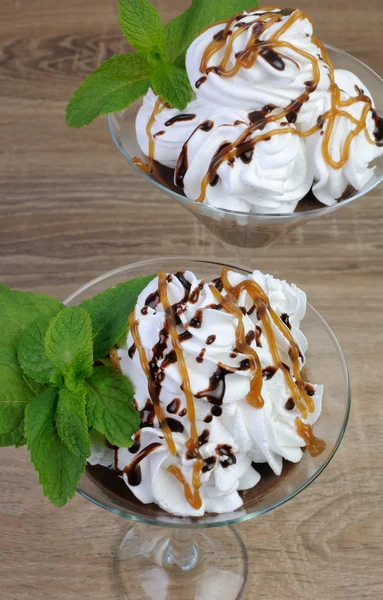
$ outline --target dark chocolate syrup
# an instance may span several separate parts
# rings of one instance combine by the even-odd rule
[[[194,114],[181,113],[171,118],[165,122],[165,126],[168,127],[172,126],[174,123],[192,120],[196,118],[196,115]]]
[[[173,414],[177,414],[180,408],[181,402],[182,401],[178,398],[174,398],[167,406],[166,409],[168,413]]]
[[[232,372],[228,370],[225,367],[218,365],[217,369],[214,373],[209,380],[209,386],[207,389],[197,393],[196,397],[200,399],[202,398],[206,398],[206,400],[212,404],[221,405],[225,394],[226,389],[225,376]]]
[[[269,380],[274,376],[278,369],[274,366],[269,366],[262,369],[262,376],[265,380]]]
[[[170,417],[166,417],[166,421],[169,427],[169,428],[172,432],[183,433],[184,431],[184,427],[182,423],[176,419]]]
[[[157,448],[163,444],[160,443],[152,443],[147,445],[143,450],[136,454],[129,465],[124,468],[123,472],[127,477],[129,485],[133,486],[137,486],[141,483],[142,479],[142,474],[140,464],[141,461]]]

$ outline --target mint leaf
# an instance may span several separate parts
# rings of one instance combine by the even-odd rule
[[[17,443],[16,441],[15,446],[17,448],[19,448],[26,445],[27,443],[27,442],[26,438],[24,438],[20,439]]]
[[[138,296],[154,277],[154,275],[143,277],[138,277],[127,282],[118,284],[114,287],[107,290],[82,303],[81,307],[89,313],[92,322],[93,336],[93,348],[94,360],[99,360],[107,356],[111,347],[117,343],[127,328],[128,317],[136,304]]]
[[[121,374],[106,367],[96,367],[91,377],[86,383],[88,387],[87,414],[92,427],[100,433],[104,434],[111,444],[121,447],[130,447],[132,443],[131,436],[140,428],[140,416],[133,404],[134,392],[130,381]]]
[[[190,45],[203,29],[219,21],[229,19],[237,13],[250,9],[256,8],[258,4],[257,0],[193,0],[191,6],[183,13],[167,23],[164,28],[165,34],[165,58],[172,62],[177,61],[178,65],[182,56]]]
[[[29,376],[38,382],[43,383],[48,383],[52,375],[54,370],[45,353],[44,339],[49,325],[49,320],[43,317],[40,317],[28,325],[22,334],[17,349],[19,363],[25,374]]]
[[[9,433],[4,434],[0,434],[0,447],[15,446],[16,448],[24,444],[20,443],[24,440],[24,421],[22,421],[19,427]]]
[[[24,414],[26,405],[41,387],[25,378],[23,373],[19,365],[15,349],[7,346],[0,345],[0,446],[7,446],[16,444],[24,438]]]
[[[16,346],[24,329],[33,321],[40,316],[50,319],[58,313],[62,309],[63,305],[55,299],[40,293],[36,294],[28,292],[22,292],[13,290],[0,283],[0,321],[1,343],[5,345]]]
[[[27,406],[25,413],[25,429],[32,461],[36,470],[39,474],[39,481],[43,488],[44,494],[58,507],[64,506],[68,500],[74,496],[79,480],[85,470],[86,460],[85,456],[79,457],[70,452],[66,446],[61,440],[56,430],[54,417],[57,403],[57,391],[53,388],[47,388],[32,399]]]
[[[171,105],[179,110],[184,110],[193,97],[193,92],[186,71],[167,61],[160,61],[150,79],[151,85],[156,94]]]
[[[159,52],[163,53],[165,45],[165,36],[162,25],[160,15],[151,3],[146,0],[119,0],[118,9],[119,20],[122,32],[130,44],[138,51],[148,52],[154,46],[158,47]]]
[[[78,128],[87,125],[100,115],[123,110],[140,97],[146,94],[149,88],[149,78],[152,72],[152,68],[143,55],[130,53],[113,57],[106,61],[87,78],[74,94],[67,106],[66,113],[67,125]]]
[[[45,353],[52,366],[65,376],[71,371],[84,378],[89,377],[92,371],[93,359],[92,330],[91,320],[87,312],[82,308],[77,306],[63,309],[50,323],[45,336]]]
[[[70,370],[65,376],[62,383],[57,386],[60,387],[66,387],[74,393],[77,393],[84,389],[84,377],[75,373],[73,370]],[[90,370],[89,373],[90,375]]]
[[[75,393],[65,388],[61,389],[55,415],[55,419],[57,431],[61,439],[70,451],[77,456],[83,456],[88,457],[90,454],[90,441],[86,416],[85,414],[86,390],[85,385],[79,392]]]

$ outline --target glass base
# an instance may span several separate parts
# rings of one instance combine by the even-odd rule
[[[238,532],[232,527],[222,527],[210,529],[208,534],[203,530],[178,529],[174,530],[134,523],[124,535],[117,549],[114,561],[114,571],[115,579],[121,598],[128,600],[236,600],[241,597],[246,582],[248,570],[248,558],[245,546]]]

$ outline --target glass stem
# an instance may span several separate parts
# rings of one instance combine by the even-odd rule
[[[196,541],[195,541],[192,529],[176,529],[173,530],[171,537],[168,540],[164,549],[163,560],[163,567],[167,569],[187,572],[193,569],[198,565],[200,558],[200,553]]]

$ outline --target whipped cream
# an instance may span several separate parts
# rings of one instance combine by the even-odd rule
[[[314,36],[312,21],[297,9],[261,8],[238,14],[229,20],[206,29],[192,43],[186,53],[186,68],[195,97],[183,112],[163,107],[157,111],[156,96],[150,89],[138,114],[136,125],[138,143],[143,153],[162,164],[175,170],[175,182],[188,198],[209,204],[217,208],[248,213],[276,214],[291,213],[311,188],[315,197],[327,206],[364,188],[375,175],[370,163],[383,154],[382,121],[373,111],[374,104],[365,85],[354,74],[341,70],[334,70],[323,44]],[[290,135],[276,135],[264,140],[261,134],[288,126]],[[255,142],[252,151],[243,151],[244,139]],[[331,109],[337,113],[332,127]],[[355,130],[360,132],[352,138],[349,152],[348,145]],[[229,150],[222,150],[224,143]]]
[[[374,132],[376,125],[371,109],[366,116],[366,127],[369,139],[374,143],[368,141],[365,129],[353,138],[350,148],[349,158],[340,169],[336,169],[328,163],[323,152],[323,144],[329,125],[329,121],[325,121],[322,130],[307,138],[307,154],[314,177],[313,193],[323,204],[332,205],[348,191],[351,195],[353,191],[362,189],[374,177],[374,168],[368,166],[372,161],[383,154],[383,144],[379,145],[375,143]],[[346,101],[358,95],[371,98],[371,94],[358,77],[349,71],[343,70],[334,70],[335,80],[341,91],[341,101]],[[355,127],[355,123],[341,116],[337,116],[333,128],[329,146],[329,154],[334,161],[340,161],[347,137]],[[342,106],[342,110],[356,119],[360,120],[366,104],[362,101],[346,106]],[[313,125],[319,116],[324,114],[331,109],[331,96],[326,95],[319,113],[309,125]]]
[[[238,318],[219,305],[213,289],[214,285],[226,296],[219,281],[209,284],[202,281],[189,271],[166,277],[166,293],[170,304],[178,316],[177,330],[188,374],[195,410],[195,423],[199,438],[199,456],[203,463],[199,491],[201,503],[197,509],[186,498],[183,486],[168,468],[176,465],[185,481],[191,486],[196,459],[188,453],[191,426],[181,372],[167,328],[164,309],[159,297],[159,281],[156,277],[139,296],[134,312],[139,338],[151,371],[161,409],[171,431],[176,452],[172,454],[151,402],[147,379],[131,330],[124,345],[118,351],[122,372],[133,382],[137,407],[141,411],[142,427],[134,436],[134,445],[129,449],[118,449],[117,466],[130,490],[143,503],[156,503],[167,512],[181,516],[202,516],[205,512],[224,513],[238,509],[243,504],[239,491],[253,488],[261,477],[252,463],[268,463],[277,476],[281,473],[283,459],[300,462],[305,441],[298,433],[296,425],[300,413],[291,401],[291,394],[283,370],[275,367],[263,323],[258,319],[253,300],[247,291],[241,291],[236,302],[243,312],[242,321],[247,342],[257,352],[263,373],[262,389],[263,407],[257,408],[248,402],[253,374],[249,367],[249,355],[236,351]],[[268,296],[271,308],[288,324],[293,339],[300,349],[299,368],[304,366],[307,341],[299,327],[306,311],[306,295],[298,288],[255,270],[248,278],[230,270],[227,274],[230,285],[234,286],[246,280],[256,282]],[[292,369],[289,341],[271,320],[273,335],[281,360]],[[323,385],[311,385],[310,392],[315,409],[302,422],[313,425],[320,415]],[[112,456],[108,447],[103,450],[98,439],[93,440],[91,464],[112,465]]]
[[[307,86],[306,82],[314,80],[313,65],[307,56],[300,55],[290,47],[282,47],[279,56],[268,50],[260,53],[253,65],[249,68],[242,68],[232,77],[224,77],[215,72],[226,52],[230,51],[226,69],[235,67],[239,53],[244,52],[253,34],[253,25],[248,28],[244,26],[248,23],[253,23],[255,18],[267,12],[261,8],[254,11],[244,12],[233,25],[231,34],[227,37],[225,46],[211,56],[206,65],[208,72],[201,70],[201,63],[206,49],[221,33],[225,25],[219,24],[205,30],[190,46],[186,55],[186,67],[191,84],[197,96],[215,104],[224,104],[228,107],[250,111],[262,109],[266,105],[273,105],[277,107],[284,107],[304,93]],[[311,22],[306,18],[291,23],[291,9],[286,9],[287,14],[281,16],[278,21],[265,30],[260,32],[259,40],[268,41],[281,30],[287,28],[279,37],[279,41],[290,44],[312,57],[319,66],[320,72],[320,80],[315,94],[310,103],[317,103],[328,90],[330,85],[327,68],[324,62],[317,60],[322,57],[320,49],[313,41],[313,28]],[[281,10],[277,8],[266,11],[275,14]],[[207,77],[202,83],[200,77]]]
[[[193,132],[198,125],[214,110],[214,107],[204,101],[199,99],[194,99],[182,113],[176,109],[165,107],[155,114],[154,122],[150,128],[149,134],[154,138],[154,159],[163,165],[174,169],[181,150],[184,143]],[[158,97],[150,88],[143,100],[143,104],[137,115],[136,122],[136,132],[137,140],[141,150],[145,155],[149,155],[149,138],[147,130],[148,121],[153,113]]]
[[[255,130],[250,137],[255,139],[267,137],[255,145],[249,152],[222,162],[212,182],[206,187],[205,198],[206,204],[225,209],[256,213],[286,213],[293,212],[297,204],[310,190],[313,178],[311,170],[306,162],[304,140],[296,135],[296,127],[284,119],[267,123],[262,129]],[[187,197],[197,201],[202,192],[202,184],[206,171],[206,165],[210,164],[218,149],[224,144],[233,143],[246,132],[251,124],[248,114],[244,111],[236,111],[226,108],[220,108],[211,114],[209,119],[210,127],[197,127],[184,146],[185,160],[180,161],[175,174],[176,182],[179,174],[179,166],[183,167],[187,162],[187,169],[183,179],[184,191]],[[277,129],[284,129],[284,134],[268,135]]]

